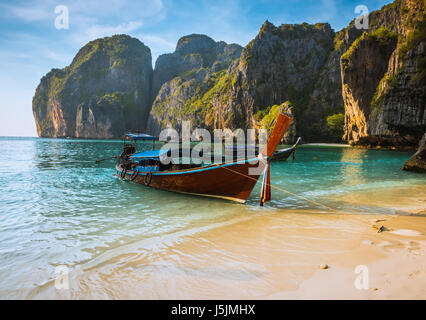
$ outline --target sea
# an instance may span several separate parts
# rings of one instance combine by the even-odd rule
[[[114,290],[113,275],[125,267],[128,278],[136,266],[131,261],[145,261],[144,270],[150,274],[183,253],[177,250],[179,243],[193,238],[203,242],[203,232],[244,219],[254,219],[262,214],[288,212],[295,216],[309,212],[326,215],[338,212],[357,215],[370,214],[405,214],[395,207],[343,201],[347,195],[357,193],[373,194],[395,188],[415,187],[419,190],[426,190],[425,175],[400,170],[403,164],[413,152],[359,149],[343,145],[300,145],[293,160],[271,162],[272,200],[263,207],[259,206],[260,180],[245,204],[222,200],[162,191],[121,180],[115,176],[114,159],[96,164],[95,160],[121,154],[123,141],[0,137],[0,299],[23,298],[121,298]],[[183,271],[175,266],[172,271],[169,267],[160,270],[167,273],[157,282],[153,281],[141,297],[154,298],[170,298],[159,293],[166,277]],[[83,272],[99,269],[103,272],[92,273],[85,281],[77,281],[70,293],[62,293],[60,288],[71,284],[58,282],[58,277],[66,276],[67,280],[81,279]],[[201,255],[188,249],[184,253],[190,259],[200,259]],[[151,148],[151,142],[141,145],[141,150]],[[143,272],[139,271],[139,281],[144,281]],[[169,280],[167,289],[173,291]],[[208,253],[214,255],[218,247]]]

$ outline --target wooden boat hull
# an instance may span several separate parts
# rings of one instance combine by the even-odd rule
[[[264,164],[256,158],[255,159],[238,161],[229,163],[215,164],[203,167],[184,170],[161,172],[152,172],[152,176],[149,172],[141,172],[131,181],[163,190],[204,196],[220,198],[244,203],[250,194],[256,183],[260,174],[264,168]],[[129,171],[122,177],[127,180],[131,180],[133,171]],[[249,175],[249,168],[257,168],[256,175]],[[117,170],[120,176],[123,170],[117,165]]]
[[[288,159],[293,153],[295,151],[296,147],[291,147],[289,148],[275,151],[275,152],[272,157],[272,160],[279,160],[284,161]]]
[[[268,158],[272,156],[282,137],[292,121],[291,117],[280,112],[270,136],[264,149],[257,158],[253,158],[203,166],[199,167],[185,168],[182,166],[175,170],[162,170],[158,167],[159,171],[147,172],[127,171],[123,168],[133,168],[128,162],[123,161],[115,167],[122,179],[126,179],[155,188],[163,190],[227,199],[244,203],[250,194],[267,163]],[[151,152],[148,156],[149,159],[154,156]],[[144,165],[142,170],[148,170]],[[160,158],[159,152],[155,157]]]
[[[273,153],[272,160],[279,160],[283,161],[287,160],[293,153],[293,161],[297,147],[301,141],[301,137],[299,137],[296,142],[293,146],[285,149],[277,150]]]

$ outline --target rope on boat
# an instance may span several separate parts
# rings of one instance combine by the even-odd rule
[[[268,201],[270,201],[271,197],[270,178],[270,162],[268,161],[264,170],[264,174],[263,176],[261,189],[260,200],[260,206],[261,206]]]
[[[346,212],[335,209],[316,201],[307,198],[296,194],[286,190],[277,186],[271,185],[269,182],[269,186],[276,189],[289,194],[297,198],[302,199],[308,202],[327,209],[333,212],[340,214],[347,214]],[[222,167],[223,168],[253,180],[257,183],[259,179],[256,179],[250,176],[226,167]],[[369,222],[365,221],[365,220],[358,216],[354,217],[360,222],[364,224],[369,224]],[[214,164],[220,167],[221,167],[220,165],[216,164]],[[380,228],[378,232],[382,232]]]
[[[343,212],[335,209],[321,203],[296,194],[286,190],[277,186],[272,185],[269,183],[267,183],[268,186],[289,194],[295,197],[299,198],[316,205],[337,213],[345,213]],[[220,167],[248,178],[253,180],[254,181],[258,182],[258,179],[256,179],[248,175],[239,172],[230,168],[221,166],[218,164],[214,164],[219,167]]]
[[[144,184],[147,186],[149,186],[151,182],[152,178],[152,172],[147,172],[144,179]]]
[[[139,174],[139,170],[135,170],[130,177],[130,181],[134,181]]]

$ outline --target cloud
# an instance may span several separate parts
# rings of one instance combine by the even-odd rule
[[[155,35],[145,34],[141,34],[137,36],[142,39],[144,41],[159,45],[164,46],[169,48],[174,49],[175,45],[176,44],[163,38]]]
[[[335,16],[336,12],[336,8],[335,1],[333,0],[323,0],[321,1],[324,7],[325,15],[327,20]]]
[[[115,26],[101,25],[92,25],[92,26],[88,28],[87,33],[90,38],[97,38],[106,36],[116,34],[130,33],[138,29],[142,26],[142,22],[140,21],[129,21],[131,22],[120,24]]]
[[[53,60],[57,62],[60,62],[64,64],[68,63],[72,60],[72,56],[68,54],[61,54],[56,51],[52,51],[52,50],[46,47],[45,49],[44,47],[44,56],[49,59]]]
[[[141,1],[141,2],[143,9],[138,13],[145,17],[147,16],[151,16],[160,13],[164,8],[164,6],[162,0],[143,0],[145,1]]]
[[[164,38],[151,34],[140,34],[135,37],[137,37],[143,41],[144,43],[150,47],[156,47],[163,48],[168,51],[172,50],[173,51],[175,49],[176,43],[170,41]]]
[[[30,22],[49,21],[57,16],[54,12],[57,5],[64,5],[69,8],[70,21],[92,21],[98,19],[102,21],[120,16],[122,20],[129,21],[142,18],[150,18],[162,14],[165,10],[162,0],[141,0],[137,1],[129,0],[112,0],[94,1],[80,0],[68,1],[46,0],[42,1],[36,0],[28,0],[25,5],[22,4],[16,5],[0,3],[0,9],[5,16],[9,15]]]
[[[159,36],[151,34],[139,34],[135,36],[140,39],[144,44],[148,46],[151,50],[153,61],[155,61],[157,57],[161,54],[173,52],[175,48],[177,40],[173,42]]]
[[[48,11],[43,8],[33,7],[9,7],[10,10],[13,15],[19,18],[29,22],[42,21],[53,17],[53,11],[51,12]]]
[[[86,29],[82,29],[79,33],[74,34],[73,38],[73,42],[79,45],[83,45],[90,41],[95,39],[113,35],[118,34],[128,34],[133,32],[140,28],[144,24],[140,21],[129,21],[131,22],[119,24],[114,26],[108,25],[94,24]]]
[[[332,20],[336,15],[336,10],[337,12],[335,1],[333,0],[321,0],[321,4],[317,3],[321,6],[318,9],[317,13],[313,16],[308,17],[304,20],[309,23],[326,22]]]
[[[143,18],[150,17],[158,14],[165,9],[162,0],[140,0],[136,1],[132,0],[109,0],[97,1],[75,0],[66,5],[70,8],[70,19],[72,15],[85,16],[95,16],[101,18],[121,16],[121,19],[127,20],[131,17],[136,18],[134,17]]]

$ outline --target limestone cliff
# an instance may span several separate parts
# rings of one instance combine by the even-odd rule
[[[368,31],[358,30],[353,20],[347,28],[335,33],[327,23],[273,26],[269,21],[262,26],[258,35],[244,48],[240,57],[225,69],[213,73],[204,67],[199,52],[211,52],[214,42],[210,41],[201,46],[189,46],[184,55],[173,54],[163,57],[169,63],[159,60],[158,68],[166,77],[155,77],[153,88],[161,87],[153,105],[150,118],[150,130],[156,123],[156,132],[163,126],[178,126],[182,120],[191,120],[193,126],[203,126],[209,128],[245,128],[262,126],[263,120],[278,104],[290,100],[297,122],[296,132],[290,136],[301,135],[305,141],[341,141],[327,126],[327,116],[345,114],[345,131],[344,138],[353,144],[370,145],[415,145],[425,130],[425,102],[424,3],[412,0],[397,0],[379,10],[372,12],[369,17],[370,27]],[[175,62],[176,56],[193,57],[190,63]],[[183,38],[182,43],[191,43],[190,39]],[[161,71],[161,64],[169,73]],[[192,56],[195,52],[198,61]]]
[[[156,62],[153,79],[153,97],[155,97],[147,126],[150,133],[158,134],[161,128],[173,127],[179,130],[181,126],[181,121],[190,120],[192,127],[209,127],[207,117],[210,105],[202,99],[216,83],[220,77],[235,59],[239,58],[242,49],[239,45],[222,42],[216,42],[212,39],[204,35],[193,34],[181,38],[178,42],[174,53],[161,55]]]
[[[200,39],[184,38],[179,41],[176,52],[158,59],[154,73],[154,89],[164,82],[153,104],[148,127],[152,132],[158,132],[160,127],[169,126],[179,127],[179,123],[184,120],[192,120],[192,126],[201,126],[209,129],[222,128],[230,129],[260,127],[263,119],[278,105],[288,100],[292,101],[296,118],[303,124],[307,104],[311,95],[318,76],[329,59],[334,47],[334,32],[328,24],[318,24],[284,25],[277,27],[266,21],[256,38],[245,47],[240,55],[241,50],[235,46],[222,45],[216,51],[210,48],[215,44],[210,41],[202,46],[190,44]],[[174,68],[169,64],[179,58],[187,60],[192,57],[190,67],[183,68],[181,62]],[[193,56],[201,56],[199,46],[203,49],[210,46],[208,59],[199,58],[198,63]],[[340,85],[339,72],[333,70],[331,77]],[[182,48],[182,43],[186,44],[184,54],[179,53]],[[303,134],[306,126],[300,126],[299,134]],[[343,102],[337,103],[343,110]],[[296,134],[293,128],[292,139]],[[164,81],[175,76],[172,80]]]
[[[70,66],[63,69],[53,69],[42,78],[33,99],[33,113],[35,118],[38,135],[42,137],[110,138],[121,137],[126,130],[135,129],[144,129],[146,119],[150,109],[151,97],[152,64],[150,49],[138,40],[126,35],[117,35],[89,42],[77,53]]]
[[[426,130],[425,55],[425,40],[424,2],[412,0],[396,0],[395,2],[384,7],[380,10],[370,14],[370,30],[362,34],[341,57],[342,87],[342,93],[345,105],[345,139],[352,144],[372,146],[378,145],[389,146],[416,145]]]
[[[298,124],[305,124],[306,106],[312,91],[318,75],[326,63],[329,56],[333,49],[334,32],[328,24],[322,24],[310,25],[305,23],[298,25],[283,25],[276,27],[269,22],[265,22],[259,33],[244,49],[238,62],[233,69],[229,69],[224,80],[224,86],[218,90],[218,97],[213,101],[214,111],[215,127],[245,128],[257,126],[259,122],[273,110],[273,106],[289,100],[294,108],[294,113]],[[305,136],[307,126],[296,126],[297,133]]]
[[[327,126],[326,119],[330,116],[344,113],[344,104],[341,91],[342,83],[341,79],[340,60],[341,55],[346,51],[357,37],[363,33],[354,27],[354,21],[349,26],[336,33],[334,37],[334,48],[330,53],[324,66],[319,72],[314,82],[313,90],[306,102],[302,105],[304,122],[303,124],[304,130],[298,134],[304,137],[304,141],[317,142],[342,142],[342,137],[343,133],[339,131],[335,133],[331,132]]]
[[[205,35],[193,34],[180,38],[174,52],[159,56],[152,71],[150,50],[137,39],[122,35],[92,41],[82,48],[69,66],[61,70],[54,69],[42,78],[33,99],[33,110],[39,136],[47,137],[113,138],[121,136],[125,130],[140,129],[156,135],[164,127],[173,127],[179,130],[183,120],[191,121],[192,127],[242,129],[265,127],[280,105],[288,100],[296,119],[284,141],[292,143],[296,136],[302,136],[305,142],[342,142],[341,121],[345,118],[344,139],[359,145],[416,145],[426,129],[425,70],[425,38],[424,1],[408,0],[396,0],[369,15],[369,27],[367,31],[356,29],[354,21],[336,34],[327,23],[274,25],[266,21],[255,38],[244,49],[238,45],[217,42]]]

